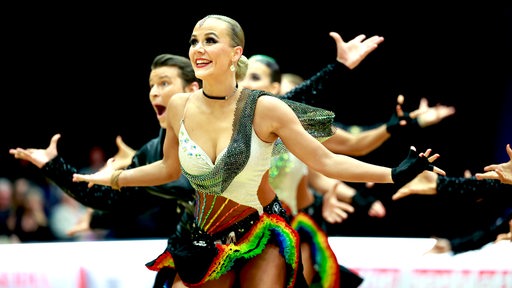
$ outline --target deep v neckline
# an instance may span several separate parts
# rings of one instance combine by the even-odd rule
[[[255,136],[252,126],[252,121],[254,117],[256,102],[259,96],[258,91],[251,93],[249,89],[244,89],[238,99],[232,126],[232,133],[231,138],[224,152],[218,154],[215,164],[210,159],[189,137],[184,122],[180,123],[178,132],[180,149],[179,150],[180,163],[182,172],[189,180],[192,185],[196,190],[206,193],[220,195],[227,189],[238,175],[243,171],[250,159],[252,148],[252,141]]]
[[[213,167],[214,167],[225,154],[228,148],[231,144],[232,142],[232,138],[231,140],[225,148],[216,156],[215,161],[213,161],[211,157],[206,153],[204,149],[193,140],[187,130],[184,123],[184,119],[182,119],[181,124],[181,128],[179,129],[182,129],[184,133],[186,138],[193,144],[200,153],[202,156],[202,158],[208,160],[208,164]]]
[[[187,106],[189,99],[190,101],[190,94],[186,101],[184,111],[181,120],[180,130],[183,130],[183,132],[190,143],[192,143],[201,156],[201,158],[208,162],[208,163],[211,167],[215,167],[216,165],[219,161],[226,153],[229,147],[233,141],[235,131],[234,130],[233,126],[231,127],[232,131],[232,135],[229,142],[227,146],[216,155],[215,161],[213,161],[209,154],[199,145],[193,140],[188,132],[187,128],[185,126],[185,118],[187,110],[188,104]],[[236,111],[236,106],[235,109]]]

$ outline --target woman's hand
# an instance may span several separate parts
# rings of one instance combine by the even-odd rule
[[[418,175],[425,171],[432,171],[438,174],[442,175],[446,175],[445,171],[431,164],[441,156],[439,154],[435,154],[432,156],[430,156],[432,149],[428,149],[424,152],[418,154],[415,147],[411,145],[408,156],[401,162],[399,166],[392,168],[392,179],[394,184],[398,187],[402,187],[411,181]]]
[[[380,36],[374,36],[370,38],[366,39],[366,36],[362,34],[356,37],[348,42],[344,42],[342,38],[338,33],[334,32],[330,32],[329,35],[335,40],[337,48],[337,56],[336,60],[348,67],[350,69],[354,68],[370,53],[376,49],[381,42],[383,42],[384,38]]]
[[[109,159],[111,163],[110,162],[111,168],[108,169],[118,170],[125,169],[131,164],[134,155],[135,155],[136,151],[126,144],[124,142],[120,136],[116,136],[116,144],[118,148],[118,152],[114,156]],[[88,187],[91,188],[95,183],[89,181]],[[101,170],[105,169],[107,164],[99,169]]]
[[[508,155],[510,159],[508,162],[500,164],[495,164],[489,165],[484,168],[485,173],[476,173],[475,176],[478,180],[485,179],[496,179],[500,180],[503,184],[512,184],[512,149],[510,145],[511,144],[507,144],[506,149]]]
[[[80,233],[87,232],[91,231],[90,224],[92,218],[93,210],[92,208],[87,208],[86,212],[73,227],[69,229],[66,233],[69,236],[75,236]]]
[[[354,207],[348,203],[339,199],[338,196],[339,193],[344,193],[343,188],[346,188],[342,182],[338,182],[326,193],[323,196],[322,217],[329,223],[340,223],[349,217],[349,213],[354,213]],[[348,189],[352,189],[350,186]]]
[[[439,104],[435,106],[429,107],[428,104],[428,100],[425,98],[421,98],[419,108],[416,110],[411,112],[410,115],[411,118],[417,118],[418,123],[420,127],[424,128],[438,123],[447,117],[453,115],[456,111],[453,106],[447,106]]]
[[[73,182],[89,182],[89,187],[95,184],[103,185],[107,186],[111,186],[111,179],[112,175],[116,170],[113,164],[115,158],[109,158],[105,166],[94,174],[79,174],[77,173],[73,174]]]
[[[11,149],[9,151],[10,154],[14,155],[15,158],[28,161],[30,162],[39,168],[41,168],[48,162],[54,158],[58,155],[57,148],[57,143],[61,136],[60,134],[55,134],[51,139],[49,146],[45,149],[28,148],[26,149],[21,148]]]
[[[397,200],[413,194],[424,195],[433,195],[437,194],[437,180],[438,174],[431,171],[424,171],[415,177],[412,181],[408,183],[404,186],[399,189],[392,197],[393,200]]]
[[[117,154],[112,157],[113,159],[113,165],[115,169],[124,169],[130,165],[132,161],[133,156],[135,155],[136,151],[126,144],[124,142],[121,137],[122,136],[117,136],[116,139],[116,144],[118,148],[118,150]]]
[[[400,94],[397,98],[396,112],[395,112],[387,123],[387,130],[390,134],[394,134],[406,128],[415,127],[413,124],[417,122],[417,126],[422,128],[437,124],[447,117],[452,116],[455,112],[455,108],[452,106],[438,105],[431,107],[428,106],[428,100],[425,98],[421,98],[419,108],[413,111],[405,113],[402,109],[402,106],[404,102],[404,96]]]

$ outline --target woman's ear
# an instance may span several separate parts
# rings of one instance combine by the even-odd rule
[[[232,61],[235,62],[239,60],[239,59],[243,53],[243,48],[240,46],[235,46],[233,52],[233,56]]]
[[[271,86],[270,90],[271,90],[270,92],[274,94],[279,95],[280,91],[280,83],[278,82],[273,82],[272,84],[271,82]]]
[[[192,92],[196,91],[200,89],[200,86],[198,82],[193,82],[191,83],[185,87],[185,92]]]

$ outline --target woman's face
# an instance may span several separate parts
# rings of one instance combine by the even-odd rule
[[[243,81],[240,82],[240,86],[250,89],[267,91],[276,94],[279,92],[279,83],[275,82],[274,84],[271,80],[271,72],[270,68],[266,65],[256,60],[250,59],[246,75]]]
[[[280,84],[280,94],[283,95],[295,88],[297,85],[296,83],[287,78],[285,78],[283,77]]]
[[[234,49],[231,44],[230,34],[228,28],[228,24],[220,20],[212,18],[208,18],[204,21],[198,22],[194,29],[190,40],[189,57],[194,69],[197,78],[203,79],[216,75],[229,73],[229,68],[234,62],[234,58],[235,54]]]
[[[172,66],[162,66],[151,71],[149,79],[150,90],[149,94],[149,98],[161,127],[165,129],[166,127],[166,111],[167,105],[171,97],[177,93],[185,92],[184,81],[179,77],[180,73],[179,68]]]

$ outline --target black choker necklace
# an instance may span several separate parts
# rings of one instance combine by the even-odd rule
[[[236,83],[234,90],[232,94],[228,96],[211,96],[205,93],[204,88],[202,91],[203,94],[206,98],[214,100],[226,100],[232,96],[237,92],[238,87],[238,83]]]

